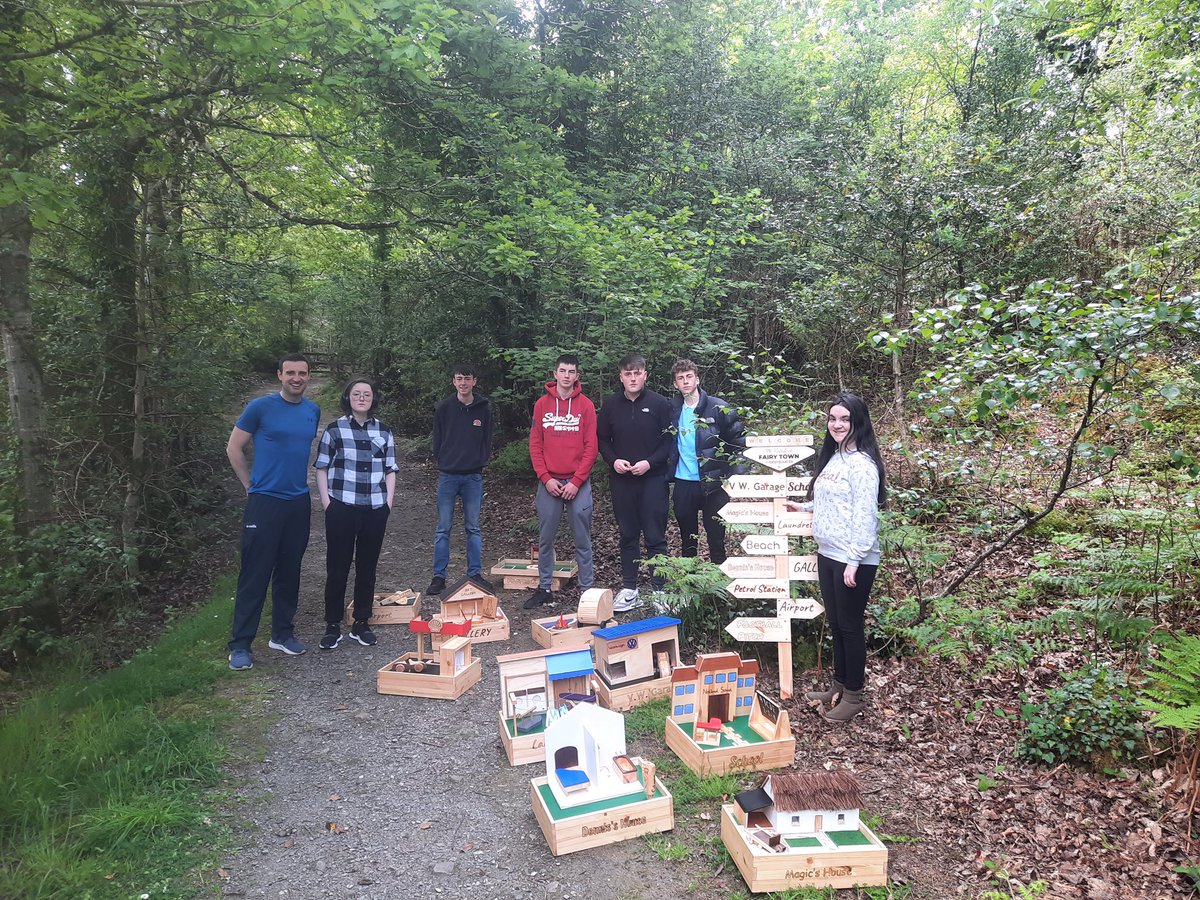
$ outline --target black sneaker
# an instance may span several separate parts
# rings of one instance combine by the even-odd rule
[[[328,624],[324,634],[319,642],[319,648],[323,650],[329,650],[336,649],[339,645],[342,639],[342,633],[338,624]]]
[[[377,642],[376,636],[370,628],[368,623],[364,622],[355,622],[349,631],[350,637],[365,646],[374,646]]]
[[[491,594],[496,595],[496,590],[493,584],[480,573],[470,577]]]
[[[556,602],[553,593],[540,588],[534,590],[524,604],[524,609],[534,609],[543,605],[551,605]]]
[[[446,578],[439,576],[434,576],[429,585],[426,591],[426,594],[432,596],[437,596],[443,591],[446,585]]]

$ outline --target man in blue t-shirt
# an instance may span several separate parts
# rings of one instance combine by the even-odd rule
[[[247,491],[241,542],[241,563],[232,624],[232,635],[228,645],[230,669],[239,670],[252,668],[251,644],[257,632],[268,585],[272,586],[272,626],[269,646],[291,656],[304,653],[307,647],[294,636],[293,621],[297,609],[301,563],[309,538],[311,507],[307,478],[311,445],[316,436],[320,413],[318,405],[303,396],[310,380],[309,363],[302,354],[294,353],[280,359],[277,375],[281,384],[280,392],[252,400],[237,421],[227,442],[227,456],[235,473]],[[253,446],[252,468],[245,452]]]

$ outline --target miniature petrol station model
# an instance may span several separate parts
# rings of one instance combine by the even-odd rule
[[[483,584],[469,575],[447,589],[442,596],[439,618],[448,622],[459,622],[470,621],[472,625],[469,636],[475,644],[504,640],[510,637],[509,620],[499,606],[497,597]],[[435,636],[435,647],[440,639]]]
[[[756,689],[759,668],[758,661],[741,659],[737,653],[698,654],[695,665],[676,668],[671,675],[671,708],[665,727],[667,744],[691,770],[700,775],[721,774],[733,771],[758,771],[792,765],[795,753],[795,742],[787,712]]]
[[[377,592],[374,596],[370,622],[372,626],[380,625],[405,624],[411,621],[419,611],[421,602],[421,594],[408,589],[394,592]],[[352,622],[353,604],[352,598],[346,605],[346,622]]]
[[[621,841],[644,834],[670,830],[674,826],[672,799],[664,785],[655,778],[653,764],[627,755],[623,715],[592,704],[579,704],[554,720],[546,729],[544,755],[547,776],[531,780],[532,808],[554,856]]]
[[[377,692],[384,694],[426,697],[436,699],[456,699],[481,679],[481,661],[473,657],[471,640],[467,635],[471,629],[471,623],[443,622],[435,618],[431,620],[414,619],[409,624],[409,630],[417,636],[417,652],[406,652],[377,672]],[[425,637],[439,635],[441,640],[439,645],[427,652],[425,648]]]
[[[597,697],[591,692],[590,683],[594,671],[591,650],[587,645],[580,645],[504,655],[496,657],[500,681],[501,708],[499,713],[501,741],[510,765],[520,765],[544,760],[545,733],[548,721],[579,703],[594,703]]]
[[[853,775],[845,772],[821,772],[813,773],[771,773],[757,788],[734,795],[734,803],[722,806],[721,836],[752,892],[780,891],[804,887],[836,889],[887,884],[887,849],[860,819],[861,787]]]
[[[591,588],[581,594],[576,614],[563,613],[557,616],[531,620],[532,637],[540,645],[547,648],[586,643],[594,631],[608,624],[615,624],[613,617],[613,597],[611,589]]]
[[[597,671],[596,686],[600,702],[609,709],[621,711],[636,707],[669,694],[672,670],[679,665],[679,619],[667,616],[657,616],[593,631],[592,642]]]

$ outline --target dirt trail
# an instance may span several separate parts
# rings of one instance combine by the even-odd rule
[[[404,626],[379,626],[379,645],[369,649],[347,639],[334,652],[315,649],[323,627],[324,546],[323,515],[313,487],[313,530],[304,563],[297,634],[312,650],[293,659],[266,648],[262,630],[255,643],[255,669],[239,676],[231,690],[245,698],[245,717],[269,717],[264,746],[247,748],[231,814],[239,823],[243,849],[225,860],[224,896],[308,898],[383,898],[436,896],[482,898],[594,897],[667,900],[707,896],[694,890],[697,873],[690,864],[660,862],[641,839],[558,858],[551,855],[531,811],[529,779],[542,773],[538,766],[510,767],[499,744],[496,721],[499,697],[494,656],[534,648],[521,593],[502,593],[500,603],[512,620],[512,639],[477,646],[484,679],[456,702],[379,695],[375,689],[375,670],[413,646]],[[430,577],[437,471],[428,463],[401,458],[396,499],[379,565],[379,589],[424,588]],[[450,581],[466,573],[461,520],[453,537]],[[489,539],[485,521],[485,561],[489,566],[501,549]]]

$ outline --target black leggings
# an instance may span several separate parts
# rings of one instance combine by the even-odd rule
[[[819,583],[833,642],[834,676],[848,690],[862,691],[865,683],[866,650],[865,643],[865,610],[878,567],[874,565],[860,565],[857,570],[855,588],[847,587],[843,579],[846,563],[835,561],[818,554],[818,569]]]

